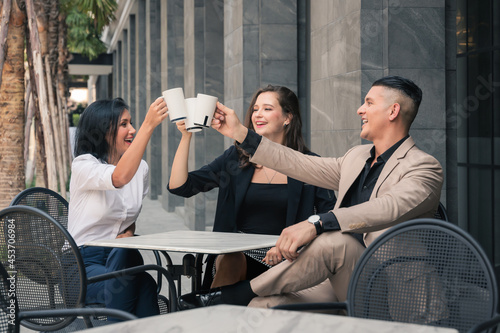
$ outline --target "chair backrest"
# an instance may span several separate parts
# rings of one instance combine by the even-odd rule
[[[46,188],[40,187],[33,187],[24,190],[21,192],[11,201],[10,206],[19,205],[31,206],[39,209],[47,213],[67,229],[68,227],[68,201],[56,192]]]
[[[416,219],[395,226],[382,235],[368,247],[361,257],[351,277],[347,299],[349,316],[449,327],[465,332],[476,324],[489,319],[494,315],[498,300],[497,286],[492,266],[484,252],[475,240],[464,231],[451,223],[433,219]]]
[[[446,209],[442,203],[440,202],[437,210],[434,215],[434,218],[437,219],[445,221],[449,221],[448,215],[447,214]]]
[[[11,276],[16,276],[16,294],[19,310],[41,310],[82,307],[85,301],[87,280],[83,263],[79,250],[73,239],[64,227],[46,213],[33,207],[19,205],[9,207],[0,211],[0,225],[4,229],[3,237],[0,237],[0,261]],[[53,330],[63,328],[73,321],[75,317],[53,318],[31,319],[23,321],[22,325],[34,330]]]

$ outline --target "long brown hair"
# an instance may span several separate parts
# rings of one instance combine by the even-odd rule
[[[278,86],[268,85],[267,87],[258,89],[254,95],[245,116],[244,124],[248,129],[253,130],[252,115],[254,111],[254,106],[259,95],[265,92],[273,92],[277,94],[277,99],[282,109],[283,115],[287,116],[291,115],[289,124],[284,128],[284,139],[282,144],[288,147],[301,152],[306,153],[310,151],[306,145],[301,132],[302,124],[300,113],[299,102],[298,98],[295,93],[288,88],[283,86]],[[244,168],[252,164],[249,160],[249,155],[237,146],[238,150],[240,168]]]

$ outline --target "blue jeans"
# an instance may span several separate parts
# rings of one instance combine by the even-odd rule
[[[159,314],[158,302],[156,288],[156,283],[150,274],[142,272],[137,274],[103,281],[95,283],[89,284],[87,288],[86,303],[104,303],[107,308],[119,309],[134,314],[140,318]],[[80,247],[80,251],[82,255],[86,270],[87,277],[91,277],[102,274],[136,266],[143,265],[143,260],[141,255],[138,250],[129,249],[98,247]],[[115,318],[107,318],[111,321],[119,321]]]

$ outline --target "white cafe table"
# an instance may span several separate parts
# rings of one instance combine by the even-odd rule
[[[83,244],[86,246],[94,246],[113,247],[128,248],[146,250],[153,250],[207,254],[220,254],[236,252],[274,246],[279,236],[253,234],[216,232],[183,230],[152,234],[132,237],[93,241]]]
[[[130,237],[105,240],[98,240],[85,243],[84,246],[92,246],[126,248],[144,250],[151,250],[166,251],[201,254],[220,254],[237,252],[274,246],[279,236],[253,234],[182,230],[174,231]],[[201,285],[202,261],[201,263],[202,256],[198,257],[201,260],[195,260],[192,255],[186,255],[183,259],[183,265],[171,265],[168,267],[174,277],[178,282],[178,287],[179,295],[181,290],[180,281],[180,275],[192,276],[192,289],[199,289]]]
[[[212,332],[222,333],[227,332],[295,332],[299,333],[308,332],[329,332],[356,333],[360,332],[375,333],[393,332],[398,333],[459,333],[454,329],[442,328],[412,324],[355,318],[350,317],[315,313],[253,308],[230,305],[219,305],[178,312],[103,326],[84,331],[92,333],[133,332],[181,332],[185,333]]]

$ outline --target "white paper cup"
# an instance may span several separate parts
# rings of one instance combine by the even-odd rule
[[[186,109],[187,111],[186,128],[188,132],[197,132],[202,131],[203,127],[198,125],[195,125],[193,121],[196,112],[197,102],[197,98],[186,98],[185,101]]]
[[[169,117],[171,122],[176,122],[187,118],[187,114],[184,97],[183,89],[179,87],[180,88],[175,88],[164,91],[162,94],[168,108]]]
[[[219,98],[212,96],[198,93],[197,98],[197,103],[196,112],[193,119],[194,124],[207,128],[211,126],[212,119],[216,108],[216,104]]]

